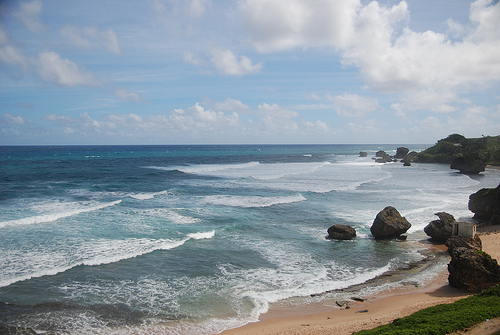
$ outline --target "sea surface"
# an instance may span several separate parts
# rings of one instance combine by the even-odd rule
[[[500,180],[500,172],[491,169],[471,178],[449,169],[448,165],[414,163],[411,167],[403,167],[402,163],[377,164],[372,158],[379,149],[395,155],[396,145],[236,145],[232,146],[80,146],[0,147],[0,330],[19,331],[26,329],[45,334],[213,334],[255,321],[274,304],[301,306],[337,297],[341,292],[311,297],[315,294],[363,283],[388,271],[405,267],[424,258],[421,242],[427,239],[422,229],[442,210],[460,219],[470,220],[472,214],[467,207],[469,195],[484,187],[496,187]],[[412,225],[406,242],[374,240],[369,230],[377,213],[389,205],[395,207]],[[357,230],[357,237],[350,241],[336,241],[325,239],[327,228],[334,224],[349,224]],[[436,266],[407,279],[422,284],[447,264],[439,261]],[[406,145],[410,150],[421,151],[430,145]],[[364,289],[373,292],[385,288],[378,285]],[[359,151],[368,151],[368,157],[359,157]]]

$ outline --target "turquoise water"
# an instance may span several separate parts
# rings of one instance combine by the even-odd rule
[[[404,168],[401,163],[377,164],[371,158],[380,149],[394,155],[396,146],[368,145],[249,146],[124,146],[0,147],[0,164],[0,326],[28,327],[41,332],[80,334],[135,334],[160,329],[163,334],[212,334],[256,320],[271,304],[299,297],[306,303],[313,301],[312,294],[358,284],[422,258],[415,243],[426,238],[422,230],[439,210],[449,212],[459,219],[473,216],[467,209],[468,196],[483,187],[497,187],[500,174],[493,170],[471,178],[438,164],[416,164]],[[407,242],[375,241],[368,231],[377,213],[388,205],[396,207],[412,224]],[[327,227],[338,223],[349,224],[356,228],[358,236],[355,240],[342,242],[325,239]],[[368,158],[359,158],[358,151],[368,151]],[[407,146],[419,152],[427,146]]]

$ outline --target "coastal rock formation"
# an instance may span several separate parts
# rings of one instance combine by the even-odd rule
[[[367,155],[367,152],[360,152],[359,155],[359,157],[367,157],[368,153]]]
[[[477,159],[474,158],[470,156],[466,157],[458,157],[454,160],[450,166],[450,169],[456,169],[460,171],[460,173],[465,174],[478,174],[481,172],[485,171],[485,164]]]
[[[377,152],[375,156],[377,156],[376,157],[375,161],[378,163],[382,163],[391,162],[393,161],[392,157],[385,152],[386,151],[381,150]]]
[[[356,232],[354,228],[348,225],[337,224],[332,226],[327,230],[328,234],[327,238],[334,239],[345,240],[349,240],[355,237],[356,237]]]
[[[373,236],[377,239],[384,239],[397,237],[405,233],[412,225],[403,217],[400,214],[394,207],[388,206],[378,213],[374,221],[370,230]]]
[[[404,147],[398,147],[397,150],[396,155],[393,157],[399,159],[403,158],[409,153],[409,149]]]
[[[445,212],[439,212],[434,214],[440,218],[437,220],[433,220],[424,228],[424,232],[434,241],[439,242],[444,242],[449,239],[452,235],[452,223],[455,222],[455,218],[452,215]]]
[[[481,221],[485,221],[491,224],[495,225],[500,224],[500,185],[496,188],[484,188],[473,194],[469,196],[469,201],[468,206],[469,210],[475,213],[474,218]]]
[[[482,251],[482,242],[479,236],[479,235],[476,234],[473,238],[462,236],[453,236],[448,239],[445,244],[448,248],[448,252],[451,254],[454,249],[457,248],[466,248],[477,251]]]
[[[404,166],[411,166],[411,162],[417,157],[418,153],[414,151],[412,151],[402,158],[401,162],[404,163]]]
[[[457,247],[451,253],[452,259],[448,266],[449,276],[448,278],[450,286],[462,289],[472,293],[476,293],[495,285],[500,282],[500,267],[495,259],[483,252],[462,247]]]

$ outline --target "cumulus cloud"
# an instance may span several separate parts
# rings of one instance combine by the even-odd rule
[[[19,11],[15,12],[14,16],[21,20],[27,27],[27,28],[33,32],[44,32],[45,28],[41,21],[40,16],[42,9],[43,5],[41,0],[35,0],[31,2],[21,2],[20,5]]]
[[[24,118],[20,116],[16,116],[11,114],[4,114],[4,117],[7,121],[7,123],[15,125],[24,125],[25,123],[25,122]]]
[[[263,67],[262,63],[253,64],[252,60],[244,55],[239,57],[230,50],[226,49],[213,49],[212,52],[211,62],[219,72],[221,75],[241,76],[249,74],[254,74],[260,72]]]
[[[144,102],[142,98],[137,93],[129,91],[128,89],[124,88],[116,88],[114,91],[114,95],[123,101],[127,101]]]
[[[402,1],[394,5],[385,6],[374,0],[365,5],[358,0],[339,0],[335,1],[319,0],[312,3],[306,0],[247,0],[241,2],[240,11],[248,32],[248,39],[259,52],[276,52],[295,48],[330,47],[340,52],[344,65],[358,67],[365,81],[378,91],[387,92],[405,92],[427,88],[446,88],[450,90],[474,84],[486,85],[490,82],[500,80],[500,2],[491,0],[476,0],[470,7],[470,25],[465,29],[454,21],[447,21],[454,36],[428,30],[423,32],[412,31],[407,25],[410,19],[410,10],[406,1]],[[451,38],[461,36],[457,41]]]
[[[71,45],[82,49],[103,48],[112,53],[121,54],[122,50],[119,41],[115,32],[113,29],[101,30],[95,27],[90,27],[78,28],[74,26],[66,26],[61,29],[61,35],[66,38]]]
[[[216,102],[214,106],[216,110],[223,111],[234,111],[240,113],[248,113],[250,110],[249,106],[243,103],[239,100],[229,98],[224,101],[220,102]]]
[[[212,3],[211,2],[210,0],[191,0],[187,5],[189,15],[194,18],[198,18],[202,16],[204,14],[208,7],[210,7]]]
[[[0,61],[6,64],[11,65],[18,66],[25,70],[28,68],[28,61],[27,57],[23,55],[19,49],[11,45],[2,45],[0,48]]]
[[[249,34],[249,41],[254,44],[258,51],[263,53],[287,50],[298,47],[321,47],[326,45],[337,47],[342,47],[346,45],[353,33],[354,21],[357,11],[360,6],[359,0],[318,0],[314,1],[300,0],[246,0],[241,2],[240,10]]]
[[[58,85],[71,87],[79,85],[88,86],[95,86],[103,84],[91,73],[79,68],[77,64],[67,59],[63,58],[55,52],[43,51],[38,56],[38,70],[41,78],[48,82]]]
[[[350,117],[364,117],[370,113],[375,111],[380,108],[379,104],[377,99],[364,97],[360,96],[356,94],[351,94],[344,93],[344,94],[335,96],[327,95],[328,100],[334,103],[334,108],[339,115]]]

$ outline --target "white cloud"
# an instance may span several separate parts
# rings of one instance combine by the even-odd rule
[[[191,64],[196,66],[200,66],[205,65],[205,64],[204,60],[194,54],[193,52],[189,51],[185,51],[183,55],[183,59],[185,63]]]
[[[238,58],[231,50],[225,49],[213,49],[212,54],[211,61],[220,74],[224,75],[241,76],[249,74],[254,74],[260,72],[263,67],[262,63],[253,64],[252,60],[245,56],[241,56]]]
[[[20,116],[16,116],[11,114],[4,114],[4,116],[8,123],[16,125],[24,125],[25,123],[25,122],[24,118]]]
[[[40,76],[46,81],[55,84],[63,86],[69,86],[71,87],[79,85],[90,86],[94,86],[101,85],[101,82],[91,73],[81,69],[73,62],[67,59],[63,58],[55,52],[43,51],[38,56],[38,68]]]
[[[122,50],[116,34],[113,29],[101,30],[95,27],[90,27],[78,28],[74,26],[66,26],[61,29],[61,35],[67,39],[71,45],[82,49],[103,48],[112,53],[121,54]]]
[[[18,12],[14,13],[14,16],[21,20],[32,32],[44,32],[45,28],[41,21],[40,16],[42,9],[42,0],[35,0],[31,2],[21,2],[20,7]]]
[[[132,92],[125,88],[116,88],[114,91],[114,95],[123,101],[127,101],[144,102],[142,98],[136,93]]]
[[[239,100],[229,98],[222,102],[216,102],[213,107],[217,110],[222,111],[235,111],[239,113],[248,113],[250,110],[249,106],[246,105]]]
[[[352,35],[353,21],[360,4],[360,0],[318,0],[314,1],[302,0],[245,0],[240,3],[240,11],[249,34],[249,39],[259,52],[273,52],[287,50],[298,47],[319,47],[326,46],[344,47]]]
[[[364,117],[370,113],[375,111],[380,108],[377,99],[373,98],[369,98],[360,96],[356,94],[350,94],[344,93],[344,94],[335,96],[327,95],[326,98],[334,103],[334,108],[339,115],[350,117]]]
[[[210,0],[191,0],[188,5],[188,11],[190,16],[194,18],[198,18],[202,16],[210,5],[212,4]]]
[[[470,6],[470,27],[464,31],[460,40],[452,41],[448,35],[432,31],[416,32],[406,26],[411,18],[407,2],[403,1],[391,6],[385,6],[376,1],[372,1],[363,6],[359,0],[318,1],[298,0],[247,0],[240,2],[240,13],[248,31],[249,41],[261,52],[274,52],[298,48],[329,47],[340,51],[343,64],[359,68],[366,82],[378,91],[387,92],[405,92],[427,88],[439,88],[443,91],[474,85],[486,85],[493,81],[500,81],[500,2],[491,0],[477,0]],[[456,38],[461,27],[453,21],[447,21]]]
[[[19,49],[13,46],[9,45],[2,45],[4,46],[0,46],[0,61],[7,64],[19,66],[26,70],[28,66],[28,62],[27,58],[23,55]]]

